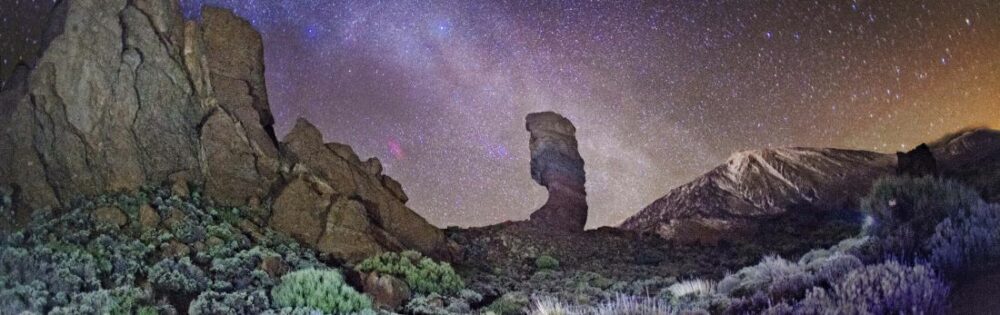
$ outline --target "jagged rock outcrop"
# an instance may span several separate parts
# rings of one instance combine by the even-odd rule
[[[67,206],[74,198],[112,191],[133,191],[147,184],[173,183],[176,190],[186,195],[188,182],[204,187],[206,196],[226,205],[244,205],[274,198],[274,217],[259,218],[321,250],[349,262],[388,250],[412,248],[443,259],[452,253],[442,233],[404,205],[407,198],[397,181],[383,175],[377,158],[362,163],[347,145],[325,144],[314,126],[301,120],[279,149],[265,87],[262,38],[249,23],[226,10],[205,7],[200,22],[184,21],[177,0],[77,0],[60,2],[54,10],[42,53],[36,64],[20,67],[0,95],[0,191],[13,192],[14,222],[25,223],[32,209]]]
[[[436,257],[449,257],[455,254],[443,240],[443,233],[429,224],[421,217],[404,205],[405,198],[399,196],[382,182],[395,181],[381,173],[382,167],[376,158],[361,162],[350,148],[339,144],[324,144],[321,133],[306,120],[300,119],[281,144],[281,150],[291,166],[290,183],[279,191],[273,209],[270,225],[277,230],[287,232],[300,241],[314,246],[324,252],[333,253],[349,261],[358,261],[380,251],[413,248]]]
[[[896,152],[897,160],[896,175],[906,175],[919,177],[922,176],[932,176],[938,174],[937,162],[929,146],[925,144],[921,144],[914,149],[908,152]]]
[[[547,188],[549,195],[546,204],[531,214],[529,221],[562,231],[574,232],[583,231],[586,223],[588,207],[586,201],[584,162],[578,151],[574,125],[568,119],[554,112],[530,113],[526,118],[526,129],[530,133],[531,173],[533,179]]]

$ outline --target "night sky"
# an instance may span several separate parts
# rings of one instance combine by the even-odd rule
[[[436,225],[482,225],[523,218],[546,201],[545,189],[530,180],[528,142],[523,120],[526,113],[553,109],[574,121],[587,173],[591,227],[616,224],[673,188],[713,168],[739,149],[785,146],[826,146],[894,152],[968,126],[1000,127],[1000,0],[762,1],[338,1],[182,0],[187,16],[195,18],[202,3],[231,8],[248,19],[264,34],[268,91],[281,135],[289,130],[297,117],[306,117],[322,130],[327,140],[351,144],[361,157],[376,156],[385,164],[387,173],[400,181],[411,198],[409,205]],[[0,0],[15,3],[2,6],[1,71],[5,76],[18,56],[31,49],[38,22],[51,2]]]

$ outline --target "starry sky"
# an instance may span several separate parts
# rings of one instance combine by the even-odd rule
[[[524,116],[531,111],[555,110],[574,121],[582,155],[586,162],[590,211],[589,227],[615,225],[665,193],[724,162],[733,152],[754,148],[788,146],[820,146],[895,152],[967,126],[1000,127],[1000,0],[653,1],[476,1],[180,0],[187,16],[195,19],[202,4],[231,8],[263,32],[270,103],[276,117],[279,136],[287,132],[297,117],[306,117],[320,128],[327,141],[351,144],[361,157],[378,156],[389,174],[401,182],[411,199],[408,205],[436,225],[477,226],[524,218],[546,201],[545,189],[530,180],[528,134],[524,129]],[[52,1],[1,0],[15,4],[3,6],[0,40],[0,74],[6,75],[17,60],[30,58],[40,20]]]

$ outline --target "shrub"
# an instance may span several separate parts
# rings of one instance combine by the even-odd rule
[[[518,292],[510,292],[505,294],[493,302],[485,309],[499,315],[507,315],[524,314],[529,307],[530,302],[527,296]]]
[[[141,306],[140,300],[148,299],[148,293],[132,287],[124,287],[112,290],[100,290],[82,293],[73,295],[71,302],[67,305],[54,308],[49,314],[99,314],[126,315],[140,312],[144,309],[149,309],[149,306]]]
[[[438,263],[414,251],[405,251],[401,253],[388,252],[368,258],[356,266],[356,270],[363,272],[376,272],[391,275],[403,279],[413,292],[424,294],[436,293],[441,294],[454,294],[465,287],[464,281],[455,272],[449,263]]]
[[[248,292],[223,293],[212,291],[206,291],[199,295],[189,306],[188,313],[192,315],[209,314],[260,314],[269,308],[269,301],[266,292],[259,290]]]
[[[209,280],[201,269],[193,265],[189,257],[184,257],[179,259],[167,258],[162,260],[153,266],[149,272],[149,281],[156,289],[170,292],[190,294],[197,293],[206,290],[209,284]]]
[[[924,254],[923,242],[933,234],[936,226],[953,212],[962,209],[968,209],[981,203],[979,196],[975,191],[954,181],[930,177],[915,178],[906,176],[902,177],[889,176],[876,181],[870,194],[861,201],[862,210],[871,216],[874,221],[868,228],[868,233],[879,238],[878,250],[887,255],[907,259],[911,259]]]
[[[405,306],[405,313],[411,314],[428,315],[470,314],[473,313],[471,305],[482,301],[482,296],[475,292],[470,290],[462,290],[455,296],[444,296],[434,293],[426,295],[415,295]]]
[[[852,272],[840,281],[834,284],[831,292],[818,288],[814,289],[797,305],[799,314],[817,310],[839,314],[944,314],[947,309],[948,286],[936,274],[933,269],[926,265],[904,266],[892,260],[881,264],[865,266]]]
[[[852,271],[863,266],[862,260],[852,255],[846,254],[839,252],[834,253],[824,258],[814,260],[805,265],[805,270],[813,274],[817,282],[834,283]]]
[[[667,289],[674,298],[680,298],[688,296],[705,296],[713,294],[716,292],[716,286],[714,282],[698,279],[676,283],[670,286]]]
[[[214,281],[213,289],[222,291],[243,290],[253,287],[272,286],[274,281],[269,275],[258,268],[263,259],[270,256],[278,255],[259,247],[255,247],[248,250],[243,250],[228,258],[216,258],[211,261],[210,273]]]
[[[935,227],[935,232],[926,243],[927,249],[930,253],[928,259],[935,269],[946,273],[953,274],[963,272],[976,272],[988,267],[1000,258],[1000,205],[979,204],[970,208],[960,209]]]
[[[304,269],[287,274],[281,278],[281,283],[272,289],[271,294],[274,302],[278,307],[301,308],[309,308],[328,313],[348,313],[361,311],[372,308],[372,302],[370,298],[356,291],[344,282],[343,278],[337,270],[331,270]]]
[[[583,312],[576,311],[574,307],[562,302],[557,299],[549,297],[534,299],[530,315],[563,315],[578,314]]]
[[[606,302],[598,304],[590,313],[597,315],[634,315],[657,314],[673,314],[678,312],[672,308],[670,306],[658,299],[642,297],[631,296],[619,294],[612,299]]]
[[[172,226],[171,232],[178,240],[186,244],[191,244],[202,240],[205,238],[206,232],[204,227],[189,219],[184,219]]]
[[[101,268],[101,262],[78,246],[52,242],[52,243],[21,247],[2,245],[0,249],[0,282],[0,313],[11,311],[16,314],[24,310],[43,313],[54,307],[67,305],[75,294],[99,289],[101,284],[101,274],[107,270]]]
[[[559,261],[553,257],[548,255],[541,255],[536,258],[535,263],[536,268],[540,270],[551,270],[559,268]]]
[[[718,284],[718,293],[736,297],[752,295],[757,292],[764,292],[782,297],[794,294],[804,289],[812,286],[813,280],[812,276],[799,265],[775,256],[768,256],[756,265],[744,268],[732,275],[726,277]]]

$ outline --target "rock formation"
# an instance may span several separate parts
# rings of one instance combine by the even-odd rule
[[[568,119],[554,112],[530,113],[526,119],[526,129],[530,132],[531,175],[536,182],[547,188],[549,195],[546,204],[531,214],[530,221],[548,227],[563,231],[575,232],[583,231],[586,223],[588,207],[586,201],[584,162],[578,152],[574,126]]]
[[[443,240],[443,232],[430,226],[423,218],[404,206],[405,196],[392,192],[400,185],[386,185],[382,183],[396,181],[381,173],[382,167],[376,158],[361,162],[351,148],[337,144],[324,144],[320,132],[306,120],[300,119],[281,145],[281,151],[292,168],[287,176],[289,183],[276,194],[270,223],[271,227],[288,233],[300,241],[348,261],[356,261],[366,258],[375,252],[413,248],[437,257],[447,257],[453,254]]]
[[[407,198],[398,182],[382,174],[377,159],[361,162],[346,144],[324,144],[318,131],[310,123],[301,120],[283,144],[277,141],[264,82],[263,45],[261,37],[247,22],[223,9],[203,8],[201,22],[184,21],[177,0],[78,0],[60,2],[51,15],[43,52],[35,64],[19,67],[0,95],[0,191],[13,192],[14,222],[25,223],[33,209],[67,207],[74,198],[112,191],[133,191],[147,184],[177,183],[174,189],[186,195],[187,182],[203,187],[207,196],[222,204],[234,206],[274,199],[273,215],[259,220],[341,259],[353,261],[387,250],[412,248],[443,259],[451,253],[442,233],[404,205]]]
[[[908,152],[896,152],[897,162],[896,175],[923,176],[931,176],[939,174],[936,160],[930,148],[925,144],[921,144],[914,149]]]

